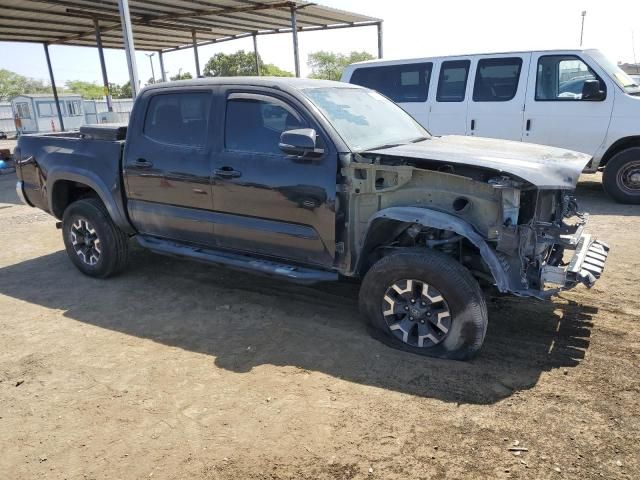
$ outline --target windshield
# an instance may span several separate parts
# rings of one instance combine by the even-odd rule
[[[598,50],[588,51],[588,53],[598,64],[602,68],[607,72],[616,83],[628,93],[632,94],[636,94],[640,93],[640,86],[627,74]]]
[[[430,134],[408,114],[392,102],[376,92],[366,89],[333,87],[335,88],[317,88],[304,90],[304,94],[317,106],[343,139],[350,149],[357,152],[362,151],[414,142],[430,138]]]

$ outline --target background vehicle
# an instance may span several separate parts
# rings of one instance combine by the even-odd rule
[[[583,233],[585,220],[570,194],[589,157],[575,152],[514,142],[458,137],[433,137],[404,111],[375,91],[342,83],[294,79],[236,78],[158,84],[144,89],[136,101],[128,127],[86,127],[76,134],[21,136],[16,151],[19,181],[16,190],[26,203],[46,210],[59,219],[68,256],[79,270],[93,277],[107,277],[125,268],[129,236],[153,251],[248,270],[306,284],[338,280],[340,275],[363,279],[360,295],[361,311],[388,343],[418,353],[456,359],[470,358],[481,346],[487,328],[487,311],[478,280],[496,285],[499,291],[542,298],[581,283],[591,287],[604,268],[608,247]],[[552,161],[554,169],[540,168]]]
[[[640,86],[597,50],[554,50],[544,51],[497,53],[391,61],[372,61],[351,65],[344,72],[342,80],[374,89],[394,100],[435,135],[455,134],[499,138],[556,146],[586,153],[592,157],[585,171],[590,172],[604,170],[603,184],[607,192],[620,203],[640,203]]]

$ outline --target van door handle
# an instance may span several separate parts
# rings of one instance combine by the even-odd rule
[[[241,172],[238,171],[229,166],[225,166],[214,170],[214,176],[222,178],[237,178],[241,176]]]
[[[473,119],[472,118],[470,127],[471,131],[474,131],[475,129],[475,119]]]
[[[531,125],[531,119],[527,119],[526,124],[526,130],[527,132],[530,131]]]
[[[134,161],[134,165],[139,168],[149,168],[153,167],[153,163],[143,158],[140,158]]]

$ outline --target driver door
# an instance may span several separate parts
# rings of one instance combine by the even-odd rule
[[[335,250],[335,211],[337,155],[326,148],[324,156],[312,159],[303,159],[283,153],[279,148],[280,134],[286,130],[309,127],[320,130],[294,106],[293,101],[279,94],[256,90],[239,91],[230,87],[225,93],[225,108],[221,109],[220,125],[224,125],[224,141],[214,156],[213,167],[213,191],[215,216],[214,233],[218,246],[226,249],[280,258],[299,263],[326,266],[333,265]],[[325,147],[329,143],[320,139]]]

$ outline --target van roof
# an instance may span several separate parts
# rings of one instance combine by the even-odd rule
[[[409,63],[417,63],[423,61],[451,58],[464,57],[472,57],[488,55],[500,55],[513,54],[511,55],[525,54],[535,52],[554,53],[558,52],[575,54],[584,52],[595,51],[598,49],[582,49],[571,48],[567,49],[552,49],[530,50],[508,51],[466,53],[451,55],[443,55],[407,58],[387,59],[382,60],[378,59],[364,61],[355,63],[350,65],[347,68],[354,66],[379,65],[393,65],[406,62]]]

